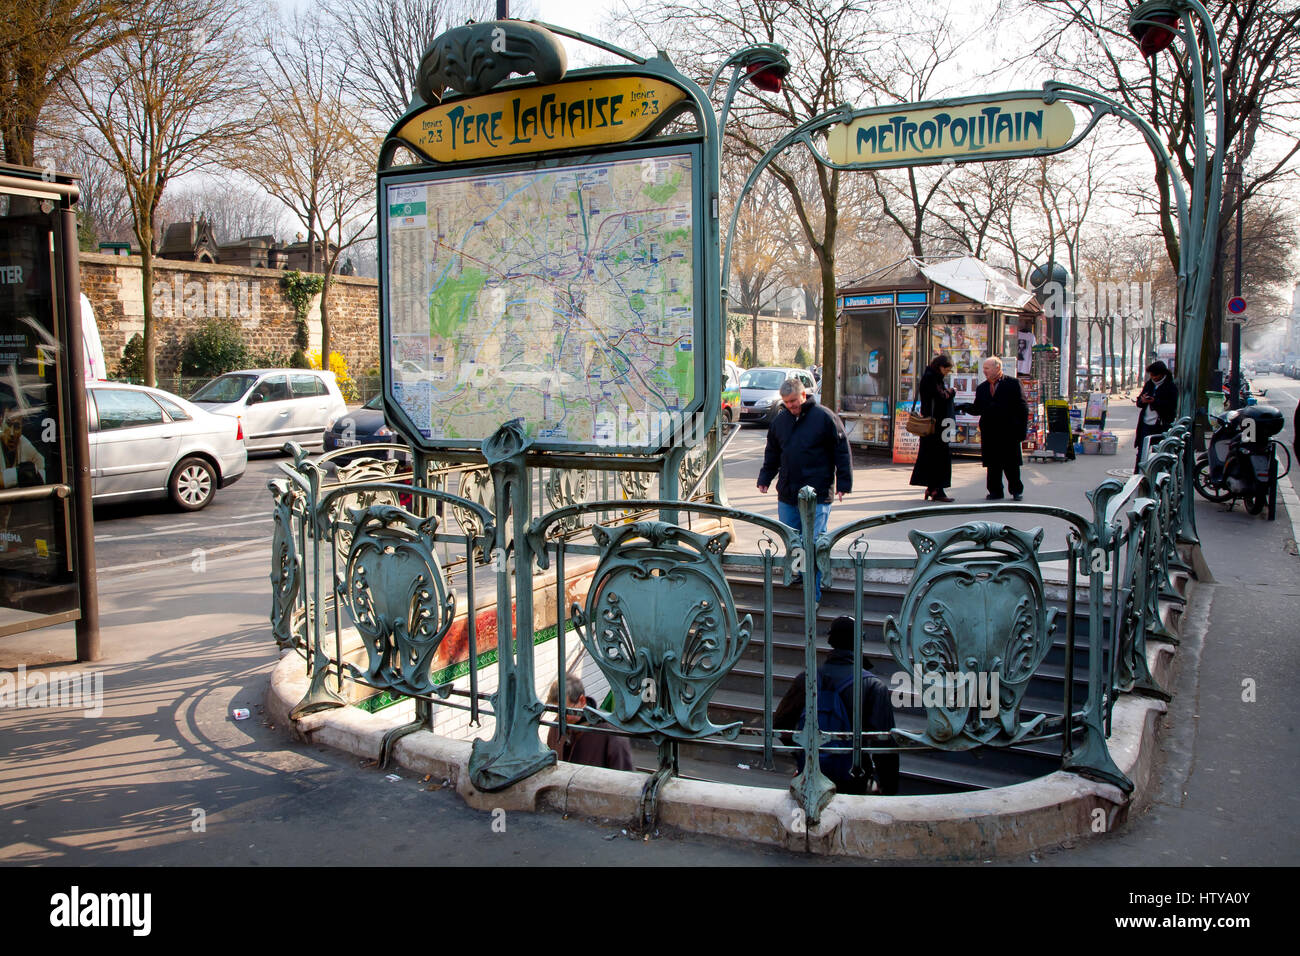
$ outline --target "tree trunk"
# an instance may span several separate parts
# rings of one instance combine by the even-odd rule
[[[155,317],[153,313],[153,256],[150,242],[141,242],[141,285],[143,305],[144,384],[153,388],[157,385],[156,373],[156,334]]]
[[[1115,362],[1116,355],[1115,340],[1115,332],[1116,320],[1113,315],[1108,317],[1107,328],[1109,339],[1110,363],[1109,361],[1110,379],[1109,391],[1114,392],[1117,390],[1116,378],[1117,374],[1117,370]]]
[[[751,359],[753,363],[753,367],[759,367],[763,363],[759,360],[758,343],[758,309],[751,314]]]
[[[1121,319],[1120,339],[1121,351],[1121,388],[1128,388],[1130,381],[1129,343],[1128,332],[1128,317],[1124,315]]]
[[[324,274],[321,291],[320,309],[322,370],[329,370],[330,366],[329,358],[331,349],[330,323],[328,309],[328,295],[331,287],[332,273],[327,262]]]
[[[833,245],[834,237],[829,236],[824,258],[820,249],[822,288],[822,353],[821,404],[833,411],[838,410],[838,385],[835,268]]]

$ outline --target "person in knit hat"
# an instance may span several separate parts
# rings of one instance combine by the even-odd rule
[[[818,723],[822,731],[851,731],[853,669],[853,618],[841,615],[832,622],[828,634],[831,652],[818,668]],[[896,753],[862,754],[862,766],[865,776],[855,778],[851,774],[851,751],[830,752],[822,750],[819,757],[822,770],[835,784],[838,792],[844,794],[897,794],[899,778],[899,758]],[[859,662],[862,678],[862,731],[888,731],[894,728],[894,713],[889,689],[885,682],[871,672],[871,661],[864,656]],[[805,708],[805,672],[800,672],[774,712],[774,728],[782,730],[802,729]],[[836,747],[851,744],[850,738],[836,740]],[[802,773],[801,753],[795,757]],[[838,704],[831,695],[839,695]]]

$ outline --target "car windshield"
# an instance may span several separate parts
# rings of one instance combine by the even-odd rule
[[[204,385],[189,400],[195,402],[228,403],[240,400],[257,379],[257,375],[231,374],[218,377]]]
[[[382,393],[377,394],[364,404],[363,408],[374,410],[383,410],[383,397]]]
[[[752,369],[746,371],[741,378],[741,387],[777,390],[788,376],[785,371],[778,369]]]

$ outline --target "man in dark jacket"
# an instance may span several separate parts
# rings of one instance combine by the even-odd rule
[[[895,753],[863,754],[863,768],[867,773],[867,777],[853,778],[850,773],[851,755],[822,753],[822,769],[842,794],[868,794],[870,777],[875,778],[880,793],[890,795],[897,794],[899,777],[899,756]],[[829,711],[820,695],[842,687],[843,712],[851,721],[853,664],[852,653],[853,619],[842,615],[832,623],[829,634],[831,653],[817,670],[819,685],[819,714]],[[871,673],[871,662],[864,657],[861,661],[862,673],[862,731],[888,731],[894,728],[894,714],[890,691],[885,682]],[[805,672],[800,672],[774,712],[772,726],[780,731],[801,728],[805,707]],[[843,727],[819,726],[822,731],[853,729],[850,724]],[[819,716],[819,724],[826,723]]]
[[[777,480],[778,517],[781,522],[796,529],[802,528],[798,508],[798,493],[805,486],[811,486],[817,494],[814,530],[815,537],[820,537],[827,529],[833,486],[839,500],[852,491],[852,465],[846,434],[839,418],[806,394],[804,386],[798,379],[790,378],[779,387],[784,408],[770,424],[763,464],[758,476],[757,489],[766,494],[774,476]],[[821,577],[818,571],[815,577],[817,602],[821,600]],[[804,563],[810,563],[813,556],[807,555]]]
[[[975,402],[961,406],[958,410],[980,416],[981,460],[987,471],[987,500],[998,500],[1004,498],[1002,477],[1005,472],[1007,489],[1016,501],[1022,500],[1024,487],[1020,477],[1021,445],[1027,431],[1028,409],[1018,379],[1004,374],[1001,359],[989,356],[983,363],[982,369],[986,379],[977,386]]]
[[[547,747],[557,752],[559,759],[571,763],[629,771],[635,770],[627,737],[617,734],[577,730],[583,722],[583,716],[572,714],[574,710],[581,711],[588,703],[583,684],[575,675],[567,675],[566,680],[566,698],[570,712],[566,719],[566,735],[561,743],[558,727],[549,728],[547,739]],[[547,703],[554,706],[558,700],[558,680],[551,686]]]
[[[1162,434],[1171,426],[1177,414],[1178,392],[1166,364],[1157,359],[1147,367],[1148,378],[1135,402],[1140,410],[1135,442],[1137,453],[1134,472],[1140,470],[1144,439],[1149,435]]]

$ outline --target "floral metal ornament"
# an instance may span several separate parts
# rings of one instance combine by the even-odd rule
[[[454,618],[456,603],[432,545],[438,522],[437,516],[421,519],[399,508],[379,504],[357,513],[344,579],[339,586],[339,596],[350,612],[367,651],[368,661],[364,676],[367,683],[405,695],[449,695],[452,685],[438,685],[431,680],[431,663]]]
[[[1026,533],[995,522],[974,522],[941,533],[910,532],[909,537],[917,554],[917,565],[899,617],[885,617],[884,638],[897,662],[913,677],[913,692],[921,695],[929,725],[922,735],[896,730],[897,735],[943,749],[963,750],[986,744],[1009,745],[1034,734],[1046,719],[1041,715],[1022,725],[1019,718],[1020,703],[1030,680],[1051,647],[1056,611],[1048,611],[1037,555],[1044,533],[1040,527]]]
[[[351,551],[353,520],[350,513],[363,510],[373,505],[398,506],[400,502],[397,492],[366,488],[353,494],[336,497],[332,502],[329,514],[335,551],[341,556]],[[337,479],[342,484],[394,481],[400,466],[398,461],[362,458],[337,468]]]
[[[567,54],[555,34],[539,26],[519,21],[491,21],[454,28],[436,37],[425,51],[417,73],[416,84],[418,94],[426,104],[440,103],[444,90],[449,88],[464,94],[482,93],[492,89],[512,73],[523,75],[533,73],[541,83],[554,83],[564,76],[567,66]]]
[[[666,738],[693,739],[716,735],[734,740],[741,722],[718,726],[709,721],[708,706],[713,691],[743,654],[752,633],[751,616],[738,621],[730,588],[720,562],[732,536],[727,532],[707,537],[664,522],[648,521],[624,526],[595,526],[592,531],[603,554],[590,587],[585,613],[575,605],[572,611],[582,642],[608,680],[613,691],[614,709],[611,713],[588,707],[593,716],[629,733],[648,734],[658,743]]]
[[[272,633],[279,648],[305,647],[308,640],[308,610],[303,595],[304,572],[302,555],[295,529],[295,516],[301,521],[304,514],[305,499],[301,492],[284,479],[273,479],[267,483],[273,497],[273,509],[272,564],[270,576],[272,585],[272,605],[270,617]]]

